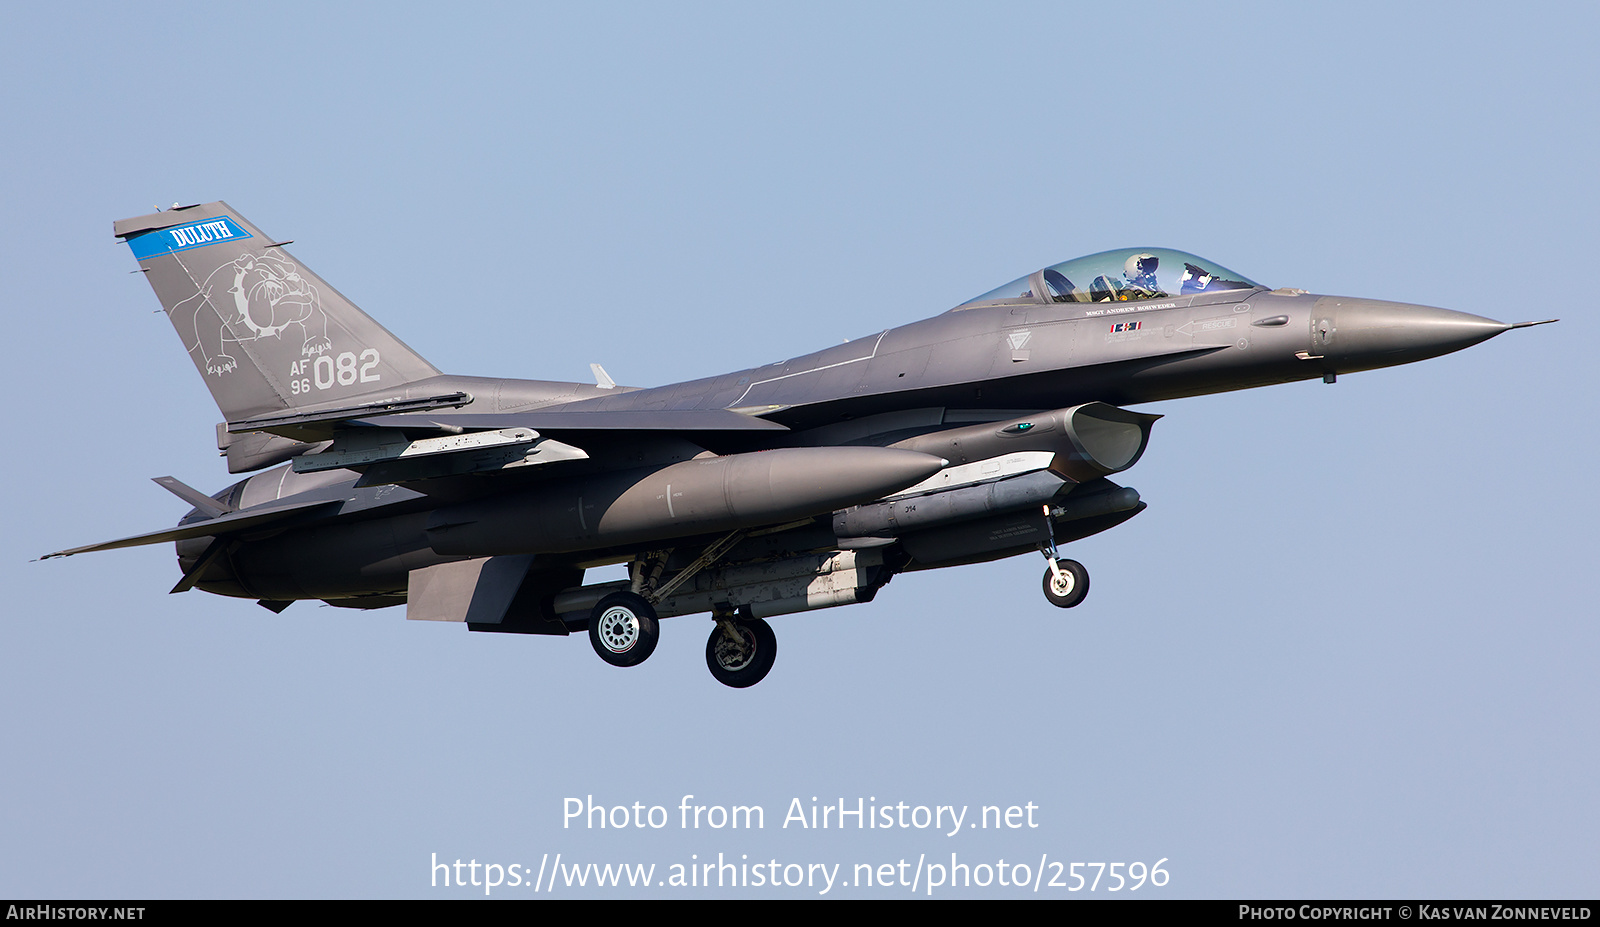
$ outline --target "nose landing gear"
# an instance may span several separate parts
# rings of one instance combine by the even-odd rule
[[[1047,601],[1060,608],[1073,608],[1083,601],[1089,591],[1089,575],[1083,565],[1074,560],[1063,560],[1058,557],[1049,505],[1042,506],[1049,539],[1048,544],[1041,545],[1041,551],[1049,565],[1043,577],[1043,591]]]
[[[1045,571],[1043,578],[1043,589],[1045,597],[1051,604],[1061,608],[1071,608],[1081,603],[1086,596],[1089,588],[1089,579],[1087,571],[1081,564],[1073,560],[1053,560],[1050,568]]]

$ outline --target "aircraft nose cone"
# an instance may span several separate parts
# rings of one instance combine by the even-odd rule
[[[1477,344],[1510,329],[1512,325],[1468,313],[1427,306],[1363,299],[1324,297],[1319,299],[1313,312],[1313,340],[1323,339],[1323,353],[1342,371],[1395,365],[1439,356]]]

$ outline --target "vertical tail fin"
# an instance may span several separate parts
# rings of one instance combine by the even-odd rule
[[[439,371],[290,255],[277,243],[220,201],[115,222],[114,233],[127,242],[226,419],[234,421],[378,391],[390,391],[414,381],[438,375]]]

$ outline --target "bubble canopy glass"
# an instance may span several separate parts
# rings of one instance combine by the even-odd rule
[[[1213,262],[1185,252],[1158,248],[1112,250],[1060,263],[997,288],[955,307],[960,309],[986,303],[1015,301],[1038,302],[1045,301],[1078,303],[1135,301],[1256,288],[1259,284]]]

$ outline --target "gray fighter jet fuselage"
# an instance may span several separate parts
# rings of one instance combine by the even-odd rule
[[[1156,418],[1122,406],[1393,366],[1457,351],[1517,326],[1451,310],[1267,288],[1193,255],[1159,249],[1106,252],[1044,269],[936,316],[792,359],[672,386],[620,388],[598,366],[596,384],[443,375],[221,202],[117,222],[227,420],[217,431],[232,473],[270,468],[209,497],[167,477],[157,481],[196,506],[177,527],[50,555],[174,541],[184,575],[176,587],[253,598],[276,612],[302,598],[361,609],[406,604],[408,618],[465,622],[472,630],[561,635],[586,630],[597,654],[617,666],[639,664],[653,651],[662,617],[709,612],[715,620],[706,655],[713,676],[736,688],[755,684],[770,670],[777,643],[765,617],[868,601],[898,573],[1043,552],[1045,598],[1062,608],[1078,605],[1089,588],[1086,570],[1057,554],[1058,545],[1112,528],[1145,508],[1137,493],[1107,479],[1138,462]],[[585,585],[585,569],[625,562],[629,580]]]

